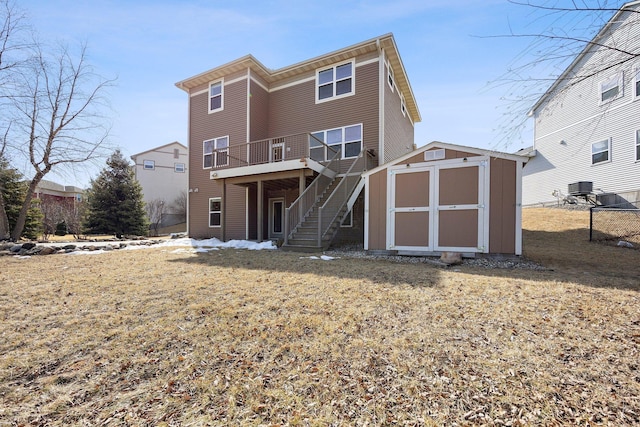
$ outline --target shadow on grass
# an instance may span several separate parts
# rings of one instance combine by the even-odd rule
[[[254,251],[230,249],[215,250],[192,257],[171,261],[176,262],[231,269],[245,269],[264,274],[286,273],[291,274],[308,274],[336,279],[360,280],[366,282],[416,286],[437,287],[444,272],[458,272],[494,278],[498,280],[513,279],[546,282],[568,282],[593,287],[631,290],[640,291],[640,251],[589,242],[589,229],[576,229],[560,232],[536,231],[523,230],[523,255],[520,267],[508,268],[492,268],[477,265],[471,262],[455,267],[443,267],[431,262],[399,262],[383,258],[365,259],[346,256],[328,261],[309,258],[320,255],[272,250]],[[526,268],[527,260],[545,267],[544,271]]]
[[[414,264],[394,262],[382,259],[358,259],[345,256],[330,260],[312,259],[313,255],[318,258],[321,254],[313,254],[290,252],[279,250],[267,250],[257,251],[229,249],[222,249],[199,254],[191,258],[173,260],[170,262],[193,264],[230,269],[241,269],[252,270],[259,274],[269,275],[278,274],[289,274],[312,275],[335,279],[354,280],[379,284],[384,283],[392,285],[406,285],[418,287],[433,287],[438,286],[441,271],[438,267],[425,263]],[[270,280],[278,280],[277,276]]]

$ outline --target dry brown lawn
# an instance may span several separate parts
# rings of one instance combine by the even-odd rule
[[[272,251],[221,250],[195,254],[158,247],[85,256],[54,255],[28,258],[0,257],[0,426],[58,426],[89,425],[111,426],[302,425],[629,425],[640,424],[640,251],[588,243],[588,213],[554,209],[528,209],[524,211],[524,255],[549,269],[490,269],[465,265],[447,269],[427,263],[407,263],[344,257],[330,261],[312,260],[300,254]]]

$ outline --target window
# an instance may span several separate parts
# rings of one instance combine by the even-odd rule
[[[592,144],[592,164],[597,164],[610,161],[610,152],[611,140],[607,138],[606,140],[600,141]]]
[[[183,163],[174,163],[174,172],[179,173],[184,173],[185,171],[185,164]]]
[[[405,116],[406,118],[406,106],[405,99],[404,95],[401,94],[401,111],[404,117]]]
[[[203,168],[219,167],[228,165],[228,136],[207,140],[203,142]]]
[[[220,196],[215,198],[209,198],[209,227],[221,227],[221,200]]]
[[[636,161],[640,161],[640,130],[637,130],[636,133]]]
[[[155,168],[155,162],[152,160],[143,160],[143,168],[146,170],[154,170]]]
[[[341,154],[337,157],[344,159],[357,157],[360,153],[362,149],[362,124],[338,128],[311,133],[310,144],[310,156],[313,160],[320,161],[328,160],[333,156],[332,153],[326,153],[325,144]]]
[[[388,77],[388,83],[393,92],[394,89],[394,76],[393,71],[389,63],[387,63]]]
[[[179,151],[181,151],[177,148],[173,150],[173,155],[174,159],[178,159],[179,157],[179,153],[180,155]]]
[[[635,73],[634,80],[634,96],[636,99],[640,98],[640,64],[637,64],[634,69]]]
[[[331,99],[352,95],[354,94],[353,74],[354,62],[352,61],[346,63],[340,64],[333,67],[317,71],[316,78],[316,102],[320,102]]]
[[[223,109],[223,82],[222,80],[210,84],[209,89],[209,113],[219,111]]]
[[[599,83],[600,95],[600,102],[601,104],[615,99],[622,96],[622,73],[619,73]]]

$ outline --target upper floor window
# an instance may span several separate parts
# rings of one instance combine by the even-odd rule
[[[634,97],[636,98],[640,98],[640,64],[635,65],[634,74],[635,72],[634,81]]]
[[[360,153],[362,149],[362,125],[358,124],[344,127],[326,130],[312,133],[312,137],[310,141],[310,157],[317,161],[322,161],[327,160],[333,157],[331,152],[327,153],[327,149],[323,143],[327,146],[340,153],[338,158],[344,159],[357,157]]]
[[[228,135],[224,137],[216,138],[204,141],[203,144],[203,168],[208,168],[224,166],[228,164],[228,145],[229,140]]]
[[[401,111],[404,117],[405,116],[406,118],[406,106],[405,99],[404,95],[401,94],[400,96],[401,100]]]
[[[183,163],[174,163],[174,172],[179,173],[184,173],[185,171],[185,164]]]
[[[152,160],[143,160],[143,168],[146,170],[154,170],[155,168],[155,162]]]
[[[180,150],[177,148],[173,150],[173,155],[174,159],[178,159],[180,154]]]
[[[640,161],[640,130],[637,130],[636,133],[636,161]]]
[[[387,75],[388,79],[388,83],[392,91],[394,90],[394,76],[393,71],[390,64],[388,62],[387,64],[387,69],[388,73]]]
[[[223,108],[223,81],[221,80],[216,82],[211,83],[209,87],[209,113],[222,110]]]
[[[611,138],[609,138],[592,144],[592,152],[591,156],[593,165],[610,161]]]
[[[601,104],[615,99],[622,96],[623,90],[623,76],[622,72],[620,72],[599,83],[600,102]]]
[[[320,102],[341,97],[352,95],[354,94],[354,60],[346,63],[341,64],[328,68],[317,71],[316,78],[316,102]]]

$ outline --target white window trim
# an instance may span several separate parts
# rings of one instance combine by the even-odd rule
[[[209,211],[208,218],[209,228],[221,228],[222,224],[222,198],[220,197],[213,197],[209,199],[208,207]],[[211,214],[217,212],[220,214],[220,225],[212,225],[211,222]],[[220,203],[220,209],[219,211],[215,211],[211,210],[211,202],[213,201],[219,201]]]
[[[355,80],[356,68],[355,59],[349,60],[334,64],[335,65],[320,68],[316,70],[315,87],[314,85],[315,97],[315,103],[317,104],[322,103],[355,95]],[[337,67],[351,62],[351,91],[347,93],[339,95],[335,94],[337,85],[336,76],[336,71]],[[322,99],[319,98],[319,86],[320,88],[319,79],[320,73],[329,69],[333,69],[333,73],[334,77],[333,82],[333,95],[329,97]]]
[[[155,161],[151,160],[143,160],[143,169],[146,170],[155,170]]]
[[[179,173],[185,173],[186,169],[186,167],[185,163],[174,163],[174,172]]]
[[[615,74],[614,74],[607,78],[600,81],[598,85],[599,91],[598,89],[599,99],[599,105],[604,105],[622,97],[624,94],[624,87],[623,72],[621,71]],[[603,86],[613,81],[617,80],[618,91],[617,95],[611,98],[604,100],[602,99],[603,93]]]
[[[636,162],[640,162],[640,129],[638,129],[637,131],[636,129],[636,134],[635,154]]]
[[[359,154],[355,156],[345,157],[345,144],[356,141],[354,140],[345,141],[345,129],[356,126],[360,126],[360,143],[361,145],[360,152],[364,146],[364,142],[363,123],[358,123],[341,127],[333,128],[312,132],[311,134],[323,133],[324,134],[322,139],[325,145],[325,154],[324,159],[327,160],[327,151],[326,147],[330,147],[333,145],[339,145],[337,144],[329,144],[327,140],[327,136],[328,132],[336,130],[341,130],[342,135],[341,148],[341,154],[340,159],[352,159],[356,158]]]
[[[213,81],[209,83],[209,87],[207,92],[208,112],[209,114],[217,112],[224,110],[224,78],[219,80]],[[211,98],[212,100],[211,91],[211,86],[220,84],[221,91],[220,95],[215,95],[221,97],[221,106],[215,109],[211,109]]]
[[[406,117],[407,112],[405,98],[403,94],[401,92],[400,96],[401,106],[401,111],[404,117]]]
[[[394,92],[395,82],[394,74],[392,69],[390,63],[386,62],[387,70],[387,82],[392,92]]]
[[[229,158],[227,154],[226,162],[225,164],[217,164],[217,141],[226,138],[227,140],[227,153],[228,155],[228,150],[230,142],[228,134],[227,136],[223,136],[206,140],[203,141],[203,164],[202,162],[203,169],[214,169],[218,167],[225,166],[229,165]],[[205,156],[208,154],[204,152],[205,143],[213,141],[213,150],[211,154],[212,156],[212,166],[205,166]]]
[[[632,89],[633,95],[633,99],[636,100],[640,100],[640,90],[635,89],[640,82],[640,63],[638,63],[633,67],[634,76]]]
[[[610,163],[612,158],[611,153],[612,143],[612,139],[610,138],[605,138],[607,139],[600,140],[595,142],[591,144],[591,165],[594,166],[602,164]],[[593,151],[593,144],[597,144],[602,142],[607,142],[607,148],[606,150],[602,150],[595,153]],[[593,158],[594,154],[605,153],[603,152],[607,152],[607,160],[594,163]]]

